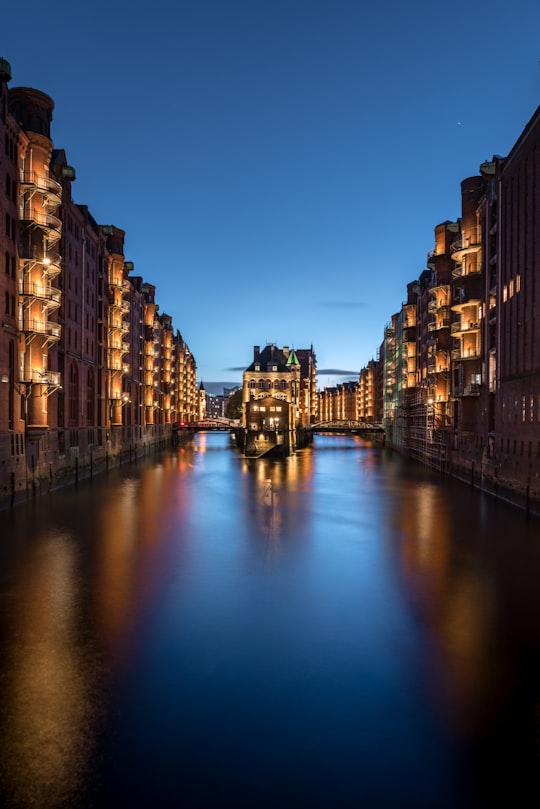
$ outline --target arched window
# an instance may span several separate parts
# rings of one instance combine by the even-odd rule
[[[249,383],[249,388],[252,389],[256,388],[256,384],[255,380],[251,379]]]
[[[259,388],[260,389],[264,389],[264,380],[262,379],[260,379],[258,384]]]
[[[266,383],[266,389],[269,390],[271,389],[272,385],[272,384],[271,380],[267,380]]]
[[[280,381],[276,379],[274,382],[274,387],[275,389],[279,389],[280,387]]]
[[[288,386],[287,383],[287,382],[284,378],[281,382],[281,386],[282,390],[286,390]]]

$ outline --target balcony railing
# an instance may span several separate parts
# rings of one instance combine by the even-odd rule
[[[61,373],[54,371],[42,371],[33,369],[28,373],[23,373],[21,376],[20,382],[27,384],[29,383],[34,384],[43,384],[52,387],[61,387]]]
[[[453,268],[451,272],[452,278],[454,280],[461,278],[476,277],[481,274],[482,270],[480,263],[470,266],[464,267],[463,265],[459,265]]]
[[[450,319],[446,317],[433,321],[428,322],[428,331],[431,332],[450,327]]]
[[[452,349],[451,356],[452,360],[473,360],[480,358],[479,348],[472,349],[466,348],[468,349],[457,348],[459,349]]]
[[[51,177],[46,177],[33,171],[20,171],[20,185],[24,187],[34,187],[42,192],[55,195],[59,198],[61,198],[62,190],[61,184]]]
[[[31,318],[25,316],[22,320],[21,327],[21,331],[28,333],[43,335],[54,340],[59,340],[61,335],[61,326],[58,324],[50,321]]]
[[[52,214],[34,210],[33,209],[21,211],[21,221],[26,222],[31,222],[46,230],[46,237],[49,242],[57,241],[61,236],[62,223],[60,219]]]
[[[21,286],[21,294],[27,297],[48,301],[50,305],[59,306],[61,302],[62,295],[62,291],[49,285],[36,282],[31,282],[25,279]]]
[[[479,332],[480,327],[478,322],[468,321],[459,321],[451,324],[451,334],[456,335],[461,334],[467,332]]]
[[[479,251],[481,248],[479,231],[475,227],[468,237],[462,237],[453,243],[450,248],[453,260],[458,261],[466,254]]]
[[[478,396],[480,393],[480,384],[476,383],[468,384],[470,385],[454,387],[453,392],[453,396]]]

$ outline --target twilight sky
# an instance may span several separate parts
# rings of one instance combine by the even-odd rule
[[[386,323],[404,300],[406,284],[423,271],[436,224],[460,215],[460,180],[478,173],[479,164],[497,154],[506,155],[540,102],[540,0],[456,0],[448,5],[427,0],[372,2],[360,0],[95,0],[91,3],[27,1],[7,4],[1,13],[0,54],[12,64],[12,86],[33,86],[55,99],[52,138],[78,172],[72,195],[102,224],[114,224],[126,231],[125,259],[134,262],[135,274],[156,285],[160,311],[170,314],[196,357],[199,380],[236,382],[252,360],[253,345],[269,342],[317,351],[320,387],[350,378],[377,353]]]

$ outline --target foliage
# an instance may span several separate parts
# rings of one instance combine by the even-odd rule
[[[228,399],[225,411],[225,416],[230,419],[240,419],[242,415],[242,389],[238,388]]]

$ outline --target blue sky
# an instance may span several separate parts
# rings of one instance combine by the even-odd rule
[[[27,0],[2,10],[0,54],[12,64],[12,86],[32,86],[49,94],[55,101],[52,138],[78,172],[72,195],[103,224],[114,224],[126,231],[126,260],[134,261],[135,273],[156,286],[160,311],[171,314],[196,358],[199,380],[234,382],[251,361],[253,345],[270,342],[302,348],[313,345],[318,358],[319,388],[353,376],[377,353],[385,325],[404,300],[406,284],[423,271],[436,224],[460,215],[460,180],[477,173],[480,162],[508,152],[540,102],[540,2],[536,0],[458,0],[448,5],[425,0],[378,3],[344,0],[186,0],[59,2],[49,5]]]

